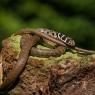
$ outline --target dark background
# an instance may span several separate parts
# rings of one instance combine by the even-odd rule
[[[22,28],[28,27],[33,28],[39,28],[39,27],[43,28],[47,28],[52,29],[56,31],[62,32],[71,37],[76,41],[76,45],[84,48],[91,49],[95,50],[95,0],[0,0],[0,44],[3,39],[11,35],[12,33],[17,31],[21,29]]]

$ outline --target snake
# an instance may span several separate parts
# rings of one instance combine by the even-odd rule
[[[39,35],[37,36],[44,38],[42,39],[46,39],[55,43],[58,45],[63,46],[63,47],[76,50],[78,53],[87,54],[95,54],[95,51],[91,50],[84,49],[82,48],[76,47],[75,42],[71,37],[67,36],[62,33],[58,32],[56,32],[53,30],[48,29],[44,28],[40,28],[34,29],[26,28],[21,30],[19,31],[21,32],[17,32],[13,35],[17,35],[30,34],[34,34]],[[37,51],[35,48],[35,53]],[[39,51],[38,54],[39,56]]]
[[[16,67],[9,72],[6,79],[4,81],[0,86],[0,93],[3,93],[4,91],[8,91],[8,90],[14,83],[21,73],[25,66],[30,52],[32,53],[30,54],[37,56],[37,55],[40,56],[56,56],[61,54],[64,53],[65,50],[64,47],[67,48],[75,49],[76,51],[88,54],[94,54],[95,52],[95,51],[88,50],[80,48],[75,46],[75,41],[71,38],[67,36],[62,33],[58,32],[56,32],[53,30],[41,28],[35,29],[25,28],[27,29],[23,29],[19,31],[21,32],[17,32],[13,35],[23,35],[23,34],[25,35],[21,37],[23,37],[21,41],[24,44],[21,47],[21,51],[19,57],[17,61]],[[49,40],[45,42],[48,43],[48,41],[50,41],[54,43],[57,43],[55,44],[59,46],[54,48],[56,49],[40,49],[32,47],[40,40],[41,37],[44,40],[45,39]],[[29,35],[30,34],[32,35]]]

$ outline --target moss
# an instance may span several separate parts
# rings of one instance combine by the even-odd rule
[[[75,60],[81,64],[77,66],[80,67],[78,68],[83,67],[88,64],[89,64],[89,63],[91,56],[92,56],[95,56],[95,55],[93,55],[89,56],[91,55],[87,56],[88,55],[82,55],[75,52],[73,53],[69,51],[67,52],[66,53],[61,55],[62,56],[56,57],[51,57],[51,56],[47,58],[43,57],[37,57],[31,56],[28,58],[37,59],[43,61],[44,65],[44,68],[48,68],[49,67],[53,64],[55,63],[56,64],[60,62],[61,61],[65,61],[61,63],[63,63],[66,61],[64,60],[70,59],[71,61],[71,59]],[[9,37],[10,47],[14,49],[15,51],[19,53],[20,49],[20,40],[21,36],[18,35],[16,36],[11,35],[13,36]],[[41,45],[37,45],[37,48],[47,49],[47,47]]]
[[[17,52],[21,51],[20,50],[20,40],[21,36],[19,35],[15,36],[13,35],[10,37],[9,38],[10,47]]]

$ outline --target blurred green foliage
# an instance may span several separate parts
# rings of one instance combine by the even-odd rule
[[[17,31],[21,29],[22,28],[28,27],[33,28],[39,28],[39,27],[43,28],[47,28],[52,29],[57,31],[62,32],[68,35],[74,39],[75,39],[77,46],[83,47],[86,48],[95,49],[95,11],[95,0],[0,0],[0,42],[5,38],[12,34],[12,33]]]

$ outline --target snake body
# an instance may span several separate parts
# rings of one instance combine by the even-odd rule
[[[75,45],[75,43],[73,39],[61,33],[56,32],[52,30],[42,28],[34,29],[29,29],[28,28],[20,30],[20,32],[17,32],[13,35],[17,35],[30,34],[35,34],[39,36],[49,40],[59,45],[65,46],[66,48],[67,45],[71,47],[74,47]]]
[[[14,34],[15,35],[31,34],[35,34],[41,37],[53,42],[57,44],[58,45],[68,48],[74,49],[75,50],[79,53],[86,54],[95,54],[95,51],[83,49],[75,46],[75,41],[71,38],[61,33],[53,31],[54,30],[45,29],[43,28],[33,29],[25,28],[27,29],[22,29],[21,31]]]
[[[31,55],[41,57],[48,57],[53,56],[54,57],[55,56],[56,57],[61,55],[65,53],[65,48],[61,46],[59,46],[54,49],[43,49],[32,47],[31,50]]]
[[[15,35],[20,34],[18,35],[25,34],[34,34],[34,36],[30,37],[31,36],[26,36],[24,42],[23,41],[24,45],[23,44],[21,50],[18,61],[17,62],[16,67],[10,72],[9,72],[7,77],[4,81],[0,86],[0,93],[2,93],[4,91],[8,90],[8,87],[9,89],[12,84],[13,86],[13,84],[17,78],[21,73],[26,63],[28,58],[29,53],[30,49],[33,55],[46,56],[54,56],[59,55],[63,53],[64,53],[64,47],[69,48],[71,48],[77,50],[79,52],[85,52],[83,53],[91,54],[95,53],[95,51],[91,51],[79,48],[75,46],[75,43],[73,39],[61,33],[56,32],[52,30],[46,29],[40,28],[42,29],[22,29],[21,32],[18,32],[13,35]],[[57,44],[58,45],[60,46],[54,49],[47,50],[43,49],[33,48],[32,46],[37,43],[38,40],[39,42],[40,37],[44,38]]]

